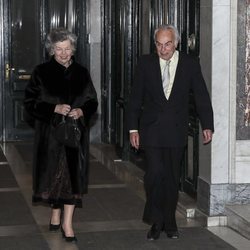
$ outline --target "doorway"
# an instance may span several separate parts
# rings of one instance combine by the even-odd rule
[[[1,111],[2,126],[0,132],[2,141],[9,141],[28,140],[33,138],[34,131],[25,121],[25,114],[23,104],[24,91],[33,70],[36,65],[48,60],[48,56],[45,50],[44,45],[46,35],[51,29],[59,27],[64,27],[75,33],[78,37],[78,48],[75,56],[77,61],[87,67],[89,64],[89,46],[87,36],[88,30],[87,5],[87,1],[70,0],[0,0],[0,10],[3,14],[0,23],[1,26],[4,31],[4,35],[1,39],[1,87],[1,102],[2,100]]]
[[[141,0],[137,1],[133,0],[119,0],[114,3],[110,0],[103,0],[103,22],[102,66],[102,128],[102,138],[103,142],[114,144],[120,157],[124,160],[128,160],[132,161],[139,167],[144,167],[143,158],[143,151],[134,151],[130,146],[128,133],[126,125],[125,117],[129,93],[133,83],[133,78],[134,70],[137,60],[140,55],[154,52],[155,48],[153,39],[153,35],[155,28],[162,24],[170,23],[176,26],[180,32],[181,40],[178,49],[189,54],[199,55],[199,12],[200,4],[199,0],[181,0],[177,1],[161,0]],[[188,144],[185,151],[185,156],[183,162],[183,173],[181,181],[180,189],[194,196],[196,195],[198,171],[198,154],[199,148],[198,144],[199,130],[198,120],[196,115],[194,102],[192,100],[192,93],[190,93],[191,100],[190,104],[189,131]]]

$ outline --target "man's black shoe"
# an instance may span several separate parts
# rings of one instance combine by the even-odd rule
[[[153,224],[147,235],[147,240],[153,241],[151,240],[157,240],[160,236],[160,234],[162,230],[162,226],[156,225],[158,224]]]
[[[166,231],[167,237],[173,239],[178,239],[179,237],[179,232],[177,231]]]

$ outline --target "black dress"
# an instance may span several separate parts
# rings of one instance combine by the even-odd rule
[[[73,60],[72,64],[67,68],[56,62],[53,56],[50,61],[37,66],[34,70],[30,81],[26,87],[24,105],[26,110],[30,117],[34,119],[35,129],[34,151],[33,162],[33,202],[43,202],[51,204],[55,207],[59,207],[65,204],[76,205],[78,208],[82,206],[81,198],[83,194],[87,192],[88,176],[88,171],[89,119],[96,110],[98,105],[97,101],[96,92],[92,83],[88,70]],[[81,142],[79,148],[74,148],[66,147],[56,140],[55,135],[55,125],[61,119],[61,115],[55,113],[54,111],[56,104],[69,104],[73,108],[81,108],[83,112],[84,116],[78,119],[78,124],[81,128],[82,132]]]

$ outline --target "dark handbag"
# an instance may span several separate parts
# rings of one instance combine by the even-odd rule
[[[55,126],[55,136],[56,140],[66,146],[75,148],[79,147],[80,143],[81,135],[81,131],[79,127],[78,128],[77,120],[73,119],[74,118],[62,116],[62,120]]]

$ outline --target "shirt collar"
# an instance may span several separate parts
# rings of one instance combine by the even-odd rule
[[[170,63],[175,62],[176,62],[177,59],[178,61],[179,51],[177,50],[176,49],[170,60],[172,62]],[[160,64],[165,64],[166,60],[165,60],[161,58],[160,59]]]

